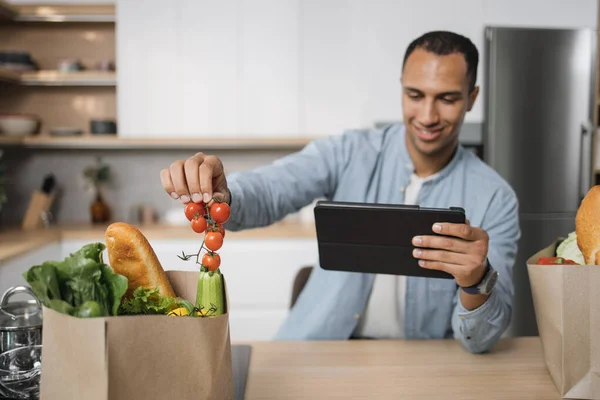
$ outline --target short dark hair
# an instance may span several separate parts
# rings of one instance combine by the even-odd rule
[[[458,34],[447,31],[432,31],[422,35],[411,42],[406,51],[403,62],[403,68],[410,54],[416,49],[420,48],[438,55],[447,55],[455,53],[462,53],[467,63],[467,75],[470,80],[470,90],[474,89],[477,79],[477,70],[479,58],[478,50],[469,38]]]

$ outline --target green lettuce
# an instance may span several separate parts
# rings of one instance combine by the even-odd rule
[[[166,314],[175,309],[182,307],[186,308],[190,313],[193,309],[193,305],[191,303],[179,298],[169,297],[164,297],[159,294],[159,289],[157,288],[150,289],[139,286],[134,291],[131,298],[124,300],[119,310],[119,315],[139,315]]]
[[[121,300],[128,288],[128,279],[121,275],[114,273],[111,267],[103,262],[102,255],[105,245],[101,243],[93,243],[85,245],[76,252],[71,254],[62,261],[47,261],[31,268],[22,275],[31,287],[33,292],[43,305],[58,312],[80,317],[113,316],[117,315]]]
[[[564,241],[561,242],[557,248],[556,253],[556,257],[561,257],[572,260],[581,265],[585,265],[584,257],[579,248],[577,243],[577,239],[576,232],[571,232]]]

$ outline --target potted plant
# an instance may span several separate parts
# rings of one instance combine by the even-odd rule
[[[110,181],[110,167],[102,161],[101,157],[97,157],[96,163],[85,168],[83,172],[83,176],[87,183],[89,188],[93,191],[93,196],[94,200],[90,206],[91,219],[92,223],[105,223],[111,220],[111,212],[109,207],[104,200],[101,189],[103,185]]]

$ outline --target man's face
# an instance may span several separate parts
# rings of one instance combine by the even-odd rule
[[[460,53],[440,56],[417,47],[406,60],[401,81],[403,88],[403,116],[409,140],[409,145],[422,154],[432,156],[454,146],[458,139],[459,132],[466,112],[471,110],[478,93],[478,87],[471,91],[467,74],[467,65],[464,56]]]

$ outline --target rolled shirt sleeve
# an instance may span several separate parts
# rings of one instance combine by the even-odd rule
[[[514,289],[512,278],[512,273],[517,251],[517,246],[520,235],[518,208],[518,200],[513,190],[505,186],[493,196],[487,213],[481,227],[489,234],[488,259],[491,266],[499,272],[498,280],[495,287],[485,303],[473,310],[468,310],[461,304],[459,288],[455,298],[456,304],[452,318],[452,326],[454,335],[469,352],[476,353],[487,352],[495,345],[510,323],[512,316]]]
[[[310,204],[317,198],[331,198],[334,194],[341,175],[349,159],[350,149],[353,145],[353,131],[347,131],[342,134],[314,140],[300,151],[281,158],[268,165],[262,166],[252,170],[233,173],[227,176],[228,185],[231,195],[231,217],[225,226],[232,231],[269,225]]]

